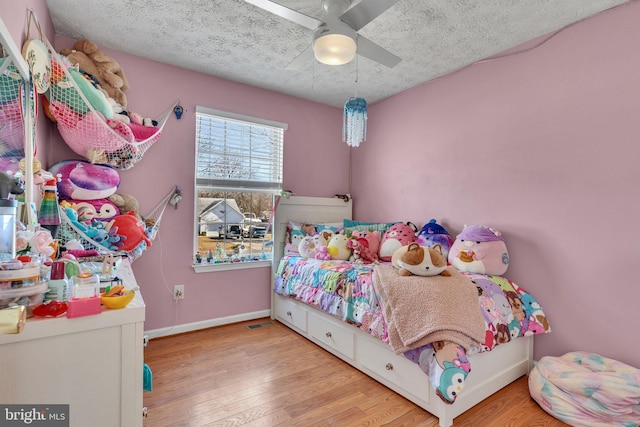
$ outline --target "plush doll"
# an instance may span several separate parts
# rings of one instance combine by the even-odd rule
[[[360,239],[364,239],[367,241],[367,245],[369,250],[376,255],[375,257],[377,261],[380,243],[380,231],[354,230],[351,235],[351,238]]]
[[[413,242],[416,240],[416,233],[417,229],[413,223],[407,222],[409,223],[397,223],[390,227],[384,234],[380,243],[379,258],[383,261],[391,261],[393,255],[396,250]]]
[[[84,222],[90,222],[94,220],[108,221],[114,218],[115,216],[120,214],[120,211],[118,207],[107,199],[101,198],[103,199],[89,200],[69,200],[73,209],[77,211],[79,221]]]
[[[348,260],[351,255],[351,250],[348,246],[349,239],[342,233],[337,234],[333,235],[327,245],[329,254],[332,260]]]
[[[63,200],[94,200],[106,198],[115,193],[120,183],[120,177],[117,171],[109,166],[92,164],[83,160],[64,160],[53,165],[49,168],[49,172],[53,175],[60,175],[60,179],[57,185],[59,198]]]
[[[298,249],[299,254],[303,257],[308,258],[314,258],[317,252],[317,249],[312,236],[308,236],[303,237],[299,244]]]
[[[125,92],[129,87],[127,79],[120,65],[112,58],[102,52],[96,44],[86,39],[76,40],[72,51],[64,48],[60,53],[67,57],[72,64],[78,64],[79,67],[91,74],[98,80],[100,87],[106,91],[108,95],[125,108],[127,104],[127,100]]]
[[[152,242],[145,234],[145,224],[132,214],[117,215],[113,220],[109,222],[108,228],[110,234],[116,234],[120,236],[120,241],[115,244],[119,250],[131,251],[143,242],[145,242],[147,246],[151,246]]]
[[[392,264],[398,271],[401,276],[408,276],[412,275],[425,276],[434,276],[438,275],[447,276],[451,276],[451,274],[447,269],[447,259],[443,256],[441,246],[438,243],[431,247],[420,246],[417,242],[413,242],[408,245],[400,248],[392,255]]]
[[[115,193],[108,197],[109,202],[111,202],[122,214],[132,212],[138,219],[142,219],[139,213],[139,203],[133,195],[125,193]]]
[[[352,255],[349,259],[356,262],[368,264],[373,263],[378,263],[378,257],[377,253],[371,250],[369,244],[368,240],[362,237],[353,237],[353,235],[348,241],[348,247],[352,249]]]
[[[438,224],[435,219],[431,219],[428,223],[423,226],[416,238],[416,242],[421,246],[432,247],[439,243],[443,255],[447,260],[449,251],[454,241],[453,240],[445,228]]]
[[[326,246],[320,246],[317,251],[315,257],[316,259],[321,260],[330,260],[331,258],[328,251],[328,247]]]
[[[500,276],[506,272],[509,262],[509,258],[505,242],[502,237],[502,233],[495,229],[484,226],[473,225],[466,226],[457,237],[449,252],[448,259],[451,264],[460,271]]]

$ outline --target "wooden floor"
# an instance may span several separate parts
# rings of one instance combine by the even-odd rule
[[[149,411],[144,427],[167,426],[305,426],[408,426],[438,426],[438,419],[277,322],[269,319],[261,319],[151,340],[145,350],[145,361],[153,371],[153,392],[144,392],[144,403]],[[565,426],[561,422],[545,413],[529,396],[527,377],[523,377],[454,420],[454,426],[493,427],[516,426]],[[254,329],[249,326],[265,325]]]

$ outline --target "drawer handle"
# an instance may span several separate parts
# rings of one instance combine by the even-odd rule
[[[331,332],[326,332],[326,334],[325,334],[327,338],[331,338],[332,336]]]
[[[291,317],[292,315],[291,311],[287,311],[286,314],[287,316]]]
[[[393,370],[393,365],[391,363],[387,363],[385,366],[385,369],[389,371]]]

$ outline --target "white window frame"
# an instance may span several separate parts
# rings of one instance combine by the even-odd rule
[[[246,192],[279,194],[282,188],[282,178],[284,133],[288,128],[288,124],[219,110],[197,106],[196,111],[195,163],[194,170],[194,242],[193,247],[195,256],[195,251],[198,247],[198,235],[200,231],[198,205],[199,189],[206,189],[231,192]],[[228,122],[238,122],[252,126],[271,128],[283,131],[280,141],[280,155],[279,164],[275,163],[273,165],[276,169],[270,173],[269,179],[228,179],[212,177],[208,178],[199,178],[198,161],[198,119],[201,114],[214,117]],[[250,261],[231,263],[222,263],[216,264],[204,262],[198,263],[193,260],[193,268],[198,273],[213,271],[271,267],[272,257],[268,260]],[[272,227],[271,221],[268,227]]]

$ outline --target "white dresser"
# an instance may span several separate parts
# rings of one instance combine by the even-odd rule
[[[82,427],[96,425],[103,427],[117,426],[128,427],[143,426],[143,368],[145,304],[139,290],[134,299],[126,308],[114,310],[103,308],[100,314],[69,319],[65,317],[55,318],[29,318],[21,334],[0,334],[0,402],[4,404],[69,404],[70,427]],[[117,274],[128,288],[137,286],[129,262],[124,260],[118,265]]]

